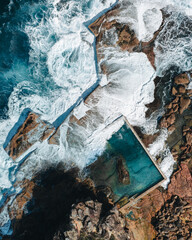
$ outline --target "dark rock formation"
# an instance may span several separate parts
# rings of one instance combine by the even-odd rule
[[[157,232],[156,238],[154,239],[167,239],[171,240],[180,239],[191,239],[192,237],[192,206],[190,203],[183,199],[178,197],[179,196],[172,196],[156,214],[155,216],[152,220],[152,224],[154,225],[155,229]]]
[[[129,173],[126,168],[125,165],[124,161],[126,160],[124,158],[120,156],[117,160],[117,166],[118,176],[119,182],[126,185],[130,184],[130,180]]]
[[[96,196],[89,181],[83,182],[78,179],[78,169],[73,169],[66,172],[63,170],[63,166],[60,166],[52,168],[40,173],[30,181],[26,180],[21,193],[16,196],[16,198],[9,207],[9,213],[12,220],[13,236],[12,234],[11,239],[16,240],[51,240],[60,227],[60,225],[65,232],[69,227],[69,217],[71,213],[71,208],[73,204],[76,204],[82,201],[92,200],[96,201]],[[104,212],[111,207],[105,203],[102,208]],[[7,239],[6,235],[3,239]]]
[[[81,180],[77,178],[78,174],[78,169],[74,169],[64,172],[62,165],[56,168],[52,168],[40,173],[30,181],[26,179],[22,184],[23,190],[16,198],[9,207],[9,213],[12,221],[13,233],[12,237],[4,236],[3,239],[18,240],[52,240],[50,239],[56,240],[67,239],[71,240],[80,239],[99,239],[108,240],[106,239],[126,240],[130,239],[126,225],[126,220],[120,212],[106,201],[105,193],[100,189],[96,190],[90,179]]]
[[[54,235],[53,240],[57,240],[70,239],[70,240],[87,239],[103,240],[107,239],[126,240],[130,239],[124,216],[115,208],[114,208],[105,214],[107,215],[103,215],[102,210],[102,204],[96,201],[87,201],[83,203],[83,202],[73,205],[70,217],[70,228],[66,232],[61,229]]]
[[[162,118],[160,122],[160,127],[167,128],[171,132],[175,130],[175,128],[174,124],[177,118],[177,115],[182,115],[185,110],[188,109],[191,103],[191,101],[188,90],[187,89],[189,82],[189,77],[187,73],[183,73],[175,77],[173,83],[172,89],[171,91],[172,95],[174,98],[166,107],[167,110],[165,114]]]

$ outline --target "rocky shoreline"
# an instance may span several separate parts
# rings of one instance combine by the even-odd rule
[[[56,240],[67,239],[71,240],[80,239],[117,239],[144,240],[167,239],[171,240],[182,239],[190,240],[192,236],[192,132],[192,113],[191,104],[192,90],[188,88],[192,77],[192,72],[178,72],[178,68],[172,75],[170,68],[166,77],[155,77],[155,99],[153,103],[147,105],[148,109],[146,113],[147,117],[161,109],[165,113],[159,118],[157,132],[153,135],[148,135],[142,132],[142,128],[134,127],[147,148],[160,136],[161,129],[167,129],[169,133],[166,144],[170,149],[175,161],[175,169],[167,189],[160,187],[147,195],[131,206],[121,209],[114,205],[109,196],[109,189],[96,188],[93,182],[88,178],[81,178],[77,169],[66,171],[64,166],[54,167],[44,172],[41,172],[31,180],[26,179],[21,183],[16,182],[22,190],[9,205],[9,216],[12,222],[13,233],[11,237],[3,236],[4,240],[12,239],[17,240],[37,239]],[[119,39],[115,43],[123,52],[144,52],[155,70],[155,63],[154,42],[164,26],[164,22],[167,16],[165,14],[161,25],[149,42],[140,42],[129,25],[122,24],[110,17],[119,15],[120,4],[89,26],[96,37],[96,41],[98,60],[103,58],[103,48],[114,45],[110,38],[109,30],[114,29]],[[37,141],[43,141],[51,136],[49,144],[59,144],[60,129],[55,130],[52,125],[42,120],[36,113],[30,112],[20,128],[5,149],[14,160],[28,149]],[[72,143],[78,140],[71,129],[86,128],[87,124],[91,129],[96,129],[98,124],[104,121],[97,108],[97,103],[103,87],[99,86],[84,102],[92,106],[81,119],[77,119],[72,113],[70,117],[67,138]],[[124,168],[122,159],[118,159],[116,166],[118,170],[119,181],[127,184],[129,180],[129,174]],[[100,65],[103,74],[108,76],[109,72],[106,62]],[[168,94],[164,100],[162,94],[165,86]],[[39,132],[38,139],[33,139],[34,133]],[[96,122],[91,121],[96,115]]]

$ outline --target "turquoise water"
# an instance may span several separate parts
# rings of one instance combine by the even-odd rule
[[[161,174],[152,161],[144,149],[131,130],[127,125],[123,125],[119,131],[113,135],[109,142],[110,146],[114,151],[119,153],[125,158],[126,162],[127,169],[130,175],[130,184],[128,185],[117,184],[114,188],[114,193],[120,197],[126,195],[130,197],[136,194],[140,194],[164,179]]]
[[[111,139],[108,140],[108,144],[106,149],[102,156],[98,158],[96,162],[92,164],[90,174],[96,185],[97,186],[109,186],[113,193],[113,201],[115,202],[126,196],[129,198],[135,195],[139,195],[148,189],[155,185],[163,179],[163,177],[146,152],[129,127],[125,123],[116,133],[112,135]],[[129,173],[130,181],[130,185],[125,185],[119,182],[117,167],[117,160],[120,156],[124,162],[124,166]]]

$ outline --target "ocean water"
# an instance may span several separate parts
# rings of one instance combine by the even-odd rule
[[[107,186],[111,188],[113,193],[113,199],[115,202],[126,196],[126,197],[130,198],[133,196],[137,196],[152,187],[158,183],[163,180],[163,177],[153,162],[133,133],[125,122],[122,127],[115,133],[112,136],[107,142],[107,144],[104,153],[99,157],[99,161],[94,162],[90,167],[90,174],[97,186]],[[117,164],[117,160],[120,156],[125,163],[124,167],[125,167],[129,174],[130,182],[128,185],[120,183],[118,177]]]
[[[117,36],[114,30],[108,33],[111,38],[112,47],[103,48],[103,59],[97,62],[94,36],[86,27],[114,5],[116,0],[10,0],[6,0],[1,2],[0,17],[0,148],[0,207],[10,197],[9,204],[21,188],[13,186],[15,182],[30,178],[37,172],[49,166],[62,162],[70,164],[75,163],[82,169],[95,160],[97,155],[101,155],[105,148],[107,140],[122,126],[122,121],[117,121],[111,125],[117,118],[124,114],[133,125],[142,126],[146,133],[152,133],[156,131],[157,120],[145,118],[146,105],[154,100],[154,78],[158,75],[162,75],[164,71],[172,65],[179,65],[183,72],[191,68],[191,30],[178,36],[180,40],[174,39],[167,33],[165,40],[161,35],[155,44],[157,72],[153,69],[145,54],[122,52],[116,43]],[[174,0],[160,1],[140,0],[136,1],[130,0],[120,1],[122,10],[116,18],[119,22],[130,24],[140,40],[148,40],[161,23],[162,17],[160,10],[163,7],[176,11],[172,19],[176,23],[175,28],[176,32],[181,31],[182,19],[188,19],[189,25],[192,16],[191,7],[191,0],[182,1]],[[29,151],[14,161],[5,152],[3,146],[11,129],[18,120],[22,112],[26,107],[40,114],[42,118],[57,126],[65,119],[60,128],[60,145],[49,145],[46,141],[42,143],[37,142]],[[165,152],[165,157],[162,164],[162,168],[168,179],[172,172],[174,162],[169,150],[165,149],[166,132],[162,132],[156,142],[150,147],[150,151],[154,156],[161,151]],[[6,205],[0,213],[0,228],[3,234],[10,233],[10,223]],[[76,125],[70,125],[69,118],[72,113],[78,118],[84,117],[89,109],[91,113],[84,127]],[[86,103],[80,101],[99,84],[103,87],[92,95],[98,101]],[[107,77],[102,73],[100,67],[104,62],[108,68],[110,73]],[[174,49],[174,58],[171,49]],[[155,19],[155,23],[150,19]]]

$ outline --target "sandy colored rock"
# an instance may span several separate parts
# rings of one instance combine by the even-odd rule
[[[174,113],[170,115],[167,119],[168,124],[171,125],[174,123],[176,118]]]
[[[177,84],[180,85],[178,84],[184,85],[189,84],[189,78],[187,74],[188,73],[183,73],[185,74],[181,74],[175,77],[175,81],[174,79],[175,84]]]
[[[172,90],[172,95],[176,95],[177,93],[177,91],[175,87],[173,87]]]
[[[172,107],[172,102],[167,105],[166,106],[167,109],[171,109]]]
[[[185,98],[181,97],[180,102],[180,114],[182,114],[189,106],[191,102],[192,101],[188,98]]]
[[[179,170],[172,176],[170,184],[168,185],[167,198],[168,200],[172,195],[176,195],[182,198],[192,198],[192,190],[191,192],[192,186],[192,177],[188,167],[186,163],[181,163],[181,166]]]

